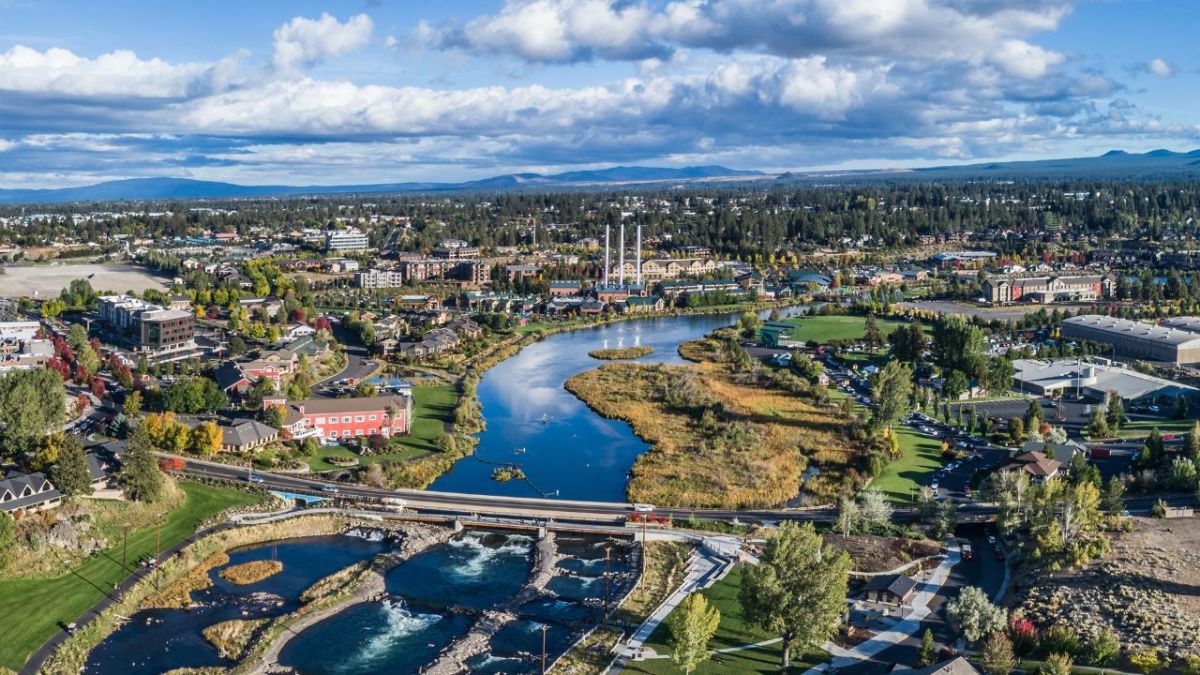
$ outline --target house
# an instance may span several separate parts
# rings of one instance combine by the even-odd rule
[[[999,471],[1020,471],[1026,473],[1033,482],[1043,482],[1058,475],[1063,465],[1059,460],[1050,458],[1044,453],[1036,451],[1021,452],[1014,457],[1006,464],[1000,467]]]
[[[177,310],[190,310],[191,306],[191,299],[185,295],[171,295],[168,300],[167,308]]]
[[[1039,452],[1064,465],[1069,465],[1076,454],[1088,456],[1088,447],[1077,440],[1068,439],[1065,443],[1055,443],[1047,441],[1027,441],[1022,446],[1022,454],[1032,452]]]
[[[279,397],[266,397],[263,402],[264,409],[274,405],[283,406],[285,411],[284,428],[295,438],[316,437],[327,443],[342,439],[379,435],[390,436],[409,433],[411,428],[412,410],[412,398],[409,392],[401,392],[396,394],[371,397],[339,399],[317,398],[291,402]]]
[[[916,592],[916,581],[906,575],[892,574],[872,577],[862,590],[863,598],[869,602],[901,606],[908,604]]]
[[[61,504],[63,495],[52,484],[44,473],[36,472],[27,474],[15,474],[0,480],[0,510],[11,515],[17,515],[42,511],[57,507]]]
[[[980,671],[965,658],[959,655],[953,659],[936,664],[925,668],[915,669],[897,667],[891,672],[903,672],[909,675],[980,675]]]
[[[665,302],[661,297],[655,296],[643,297],[637,296],[633,296],[626,299],[624,305],[625,312],[630,313],[641,313],[662,312],[665,308]]]
[[[279,430],[255,420],[244,419],[218,425],[222,431],[221,450],[227,452],[245,452],[252,451],[275,441],[279,436]]]
[[[222,391],[229,395],[242,394],[249,390],[254,384],[253,380],[247,376],[238,365],[231,361],[226,361],[213,370],[213,378]]]

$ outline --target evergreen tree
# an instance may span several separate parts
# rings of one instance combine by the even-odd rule
[[[863,340],[868,350],[873,351],[879,349],[885,342],[885,337],[880,329],[876,318],[874,314],[868,314],[866,320],[865,331]]]
[[[86,456],[81,442],[78,437],[72,434],[63,434],[57,461],[51,471],[51,479],[55,487],[67,497],[72,497],[91,494],[91,481]]]
[[[918,658],[917,665],[922,668],[930,666],[937,662],[937,652],[936,645],[931,630],[927,628],[924,632]]]
[[[122,466],[118,479],[126,497],[134,501],[144,502],[157,500],[162,493],[164,480],[162,473],[153,454],[153,449],[148,432],[143,425],[138,428],[131,437],[125,454],[122,458]]]
[[[984,671],[989,675],[1008,675],[1016,668],[1017,663],[1013,649],[1012,641],[1001,631],[994,631],[988,638],[983,647],[980,657],[980,661]]]
[[[17,547],[17,534],[15,522],[11,516],[6,512],[0,510],[0,571],[4,570],[11,564],[12,560],[15,556]]]

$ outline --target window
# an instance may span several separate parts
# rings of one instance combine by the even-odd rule
[[[375,428],[370,428],[369,431],[369,435],[377,435],[377,429]]]
[[[357,415],[355,418],[355,422],[363,422],[364,420],[364,416],[362,415]]]
[[[335,431],[329,431],[328,434],[328,438],[331,439],[336,439],[337,437],[337,432]]]
[[[325,421],[325,417],[317,417],[314,421],[316,425],[323,425]]]
[[[362,436],[363,434],[363,430],[361,429],[356,429],[355,431],[355,435],[358,436]]]
[[[351,434],[349,430],[344,430],[342,433],[342,437],[344,438],[348,438],[352,435]]]
[[[377,421],[377,416],[376,414],[373,414],[369,415],[369,421]]]
[[[353,420],[351,416],[343,416],[342,418],[342,422],[345,423],[349,423]]]

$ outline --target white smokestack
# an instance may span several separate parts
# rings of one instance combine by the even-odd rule
[[[609,284],[610,256],[610,225],[606,223],[605,236],[605,247],[604,262],[603,283],[606,288]]]
[[[618,277],[620,286],[624,286],[625,281],[624,270],[624,232],[625,230],[623,220],[620,226],[619,243],[619,266]]]
[[[637,239],[636,248],[636,268],[635,273],[637,286],[641,286],[642,282],[642,224],[639,222],[637,226],[637,231],[636,235]]]

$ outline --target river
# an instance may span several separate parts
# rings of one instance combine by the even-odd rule
[[[728,314],[647,318],[558,333],[531,345],[487,371],[477,389],[487,427],[473,456],[464,458],[430,486],[431,490],[481,494],[619,502],[624,500],[628,474],[636,458],[650,448],[624,422],[602,418],[564,388],[564,382],[572,376],[606,363],[588,356],[589,350],[642,345],[655,349],[637,362],[685,364],[676,347],[736,321],[740,314]],[[528,479],[497,482],[490,475],[497,464],[519,464]]]

